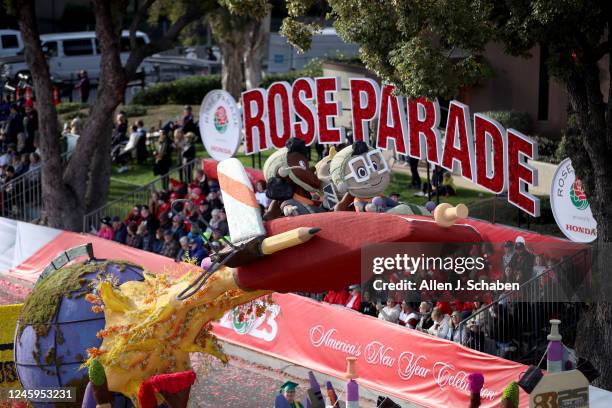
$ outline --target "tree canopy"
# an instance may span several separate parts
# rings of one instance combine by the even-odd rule
[[[545,0],[534,1],[454,0],[418,0],[409,2],[393,0],[370,1],[352,0],[329,0],[330,12],[326,17],[332,20],[339,35],[346,41],[358,43],[361,47],[360,56],[366,67],[383,79],[397,86],[400,92],[409,96],[450,97],[455,96],[460,85],[473,85],[478,79],[493,74],[481,55],[490,40],[503,43],[508,54],[527,57],[536,43],[549,47],[550,73],[563,79],[579,68],[581,58],[600,58],[606,50],[607,42],[602,40],[607,25],[610,5],[607,1],[586,0],[563,1]],[[314,0],[288,0],[289,17],[283,24],[283,32],[292,44],[302,50],[309,47],[311,35],[319,27],[303,22],[301,18],[315,2]],[[581,51],[591,50],[593,55],[579,55]]]

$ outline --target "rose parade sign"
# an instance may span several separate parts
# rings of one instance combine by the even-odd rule
[[[353,140],[371,143],[373,148],[394,150],[396,153],[427,161],[463,177],[495,194],[507,192],[509,202],[536,218],[540,213],[540,200],[528,192],[528,187],[537,185],[539,172],[526,161],[537,159],[537,142],[513,129],[504,129],[498,122],[479,113],[472,116],[467,106],[457,101],[450,101],[445,132],[440,131],[441,114],[438,101],[421,98],[411,99],[396,95],[394,85],[379,86],[375,81],[365,78],[350,78],[349,85]],[[209,154],[218,160],[229,157],[238,149],[241,125],[244,130],[245,151],[247,155],[271,149],[282,149],[290,137],[302,139],[308,147],[313,143],[328,144],[346,143],[346,129],[333,123],[343,110],[336,94],[341,90],[340,79],[335,77],[298,78],[291,85],[287,82],[275,82],[267,89],[258,88],[242,92],[242,125],[236,123],[235,102],[229,94],[221,91],[211,91],[202,102],[201,121],[202,137]],[[376,137],[370,137],[369,128],[376,123]]]
[[[558,167],[553,178],[550,195],[551,207],[556,221],[561,231],[572,241],[586,243],[594,241],[597,237],[597,224],[592,214],[589,203],[583,189],[580,179],[576,178],[575,172],[570,159],[565,159]]]
[[[241,141],[241,118],[240,113],[235,101],[229,93],[221,90],[216,90],[208,93],[202,102],[200,112],[200,118],[199,123],[202,140],[207,151],[213,158],[220,161],[231,157],[236,153]]]

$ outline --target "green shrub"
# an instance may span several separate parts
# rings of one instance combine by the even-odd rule
[[[194,76],[182,78],[171,82],[158,83],[148,87],[134,96],[131,104],[138,105],[144,105],[148,106],[153,105],[178,104],[190,104],[195,105],[200,104],[204,96],[210,91],[217,89],[221,89],[221,79],[219,75],[210,75],[206,76]]]
[[[528,135],[533,131],[533,123],[530,115],[526,112],[508,111],[488,111],[486,112],[482,112],[482,114],[501,123],[506,129],[511,128]]]
[[[77,102],[62,102],[57,105],[56,109],[58,114],[64,114],[77,111],[84,109],[88,107],[88,105],[83,103]]]
[[[130,105],[125,105],[121,107],[121,109],[125,114],[128,118],[133,117],[143,116],[147,114],[148,109],[144,106],[142,105],[132,104],[128,104]]]

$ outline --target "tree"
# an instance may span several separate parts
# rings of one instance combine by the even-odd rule
[[[110,153],[110,138],[113,114],[118,105],[122,102],[127,83],[136,77],[140,65],[147,56],[171,48],[183,28],[193,21],[208,13],[217,3],[213,1],[196,2],[175,0],[174,4],[182,5],[182,13],[176,17],[164,36],[145,45],[137,46],[135,33],[141,22],[145,20],[156,0],[147,0],[136,10],[130,28],[130,40],[132,50],[126,63],[122,65],[120,58],[120,39],[129,0],[92,1],[96,22],[96,37],[99,43],[101,57],[99,81],[96,98],[72,156],[66,166],[61,162],[57,113],[53,104],[52,87],[47,63],[39,39],[39,32],[35,14],[34,0],[15,0],[8,2],[8,8],[16,17],[25,43],[25,57],[31,72],[36,96],[35,106],[39,113],[40,125],[40,149],[44,158],[42,168],[42,192],[49,226],[80,231],[84,214],[105,204],[108,191],[111,170]]]
[[[221,51],[222,65],[222,83],[223,89],[229,92],[235,98],[239,100],[244,78],[241,64],[244,62],[247,88],[257,87],[261,81],[263,56],[266,50],[270,27],[270,15],[271,5],[265,0],[220,0],[222,7],[210,16],[211,27],[214,35],[218,42]]]
[[[493,41],[503,44],[508,55],[528,57],[535,46],[545,47],[548,55],[546,62],[549,73],[566,88],[571,108],[577,119],[577,131],[568,135],[568,151],[577,175],[582,181],[598,226],[599,265],[608,265],[612,260],[608,246],[612,239],[612,124],[612,84],[601,80],[610,77],[612,67],[611,46],[608,35],[612,27],[612,3],[605,0],[548,0],[518,1],[471,0],[395,1],[328,0],[335,29],[344,40],[359,43],[362,62],[381,78],[394,84],[402,94],[409,96],[455,97],[460,86],[469,85],[488,71],[486,64],[480,57],[486,44]],[[612,305],[606,296],[610,293],[610,280],[600,266],[594,277],[599,288],[598,301],[586,307],[578,329],[577,349],[581,355],[591,360],[602,373],[596,384],[612,390]],[[297,19],[316,2],[312,0],[288,0],[289,17],[283,24],[283,33],[298,47],[308,47],[313,28]],[[458,61],[449,57],[453,50],[461,50],[467,57]]]
[[[244,27],[251,22],[245,17],[231,14],[228,9],[222,7],[211,14],[209,18],[213,34],[220,48],[222,68],[221,77],[222,87],[236,99],[240,97],[244,77],[241,64],[245,50],[245,32]]]
[[[245,49],[243,59],[245,70],[245,84],[247,89],[257,88],[262,83],[263,59],[266,52],[270,36],[270,28],[271,16],[269,10],[261,21],[256,21],[251,24],[246,34],[245,43]]]
[[[35,105],[40,119],[40,147],[43,158],[42,175],[42,192],[46,215],[50,226],[77,231],[82,229],[83,215],[106,204],[111,173],[110,146],[113,113],[123,100],[127,84],[137,77],[140,65],[147,56],[172,48],[182,31],[191,23],[222,12],[234,22],[238,19],[251,23],[244,26],[234,26],[241,33],[239,42],[233,42],[225,49],[224,58],[235,56],[239,63],[231,65],[232,71],[226,73],[226,78],[238,78],[238,85],[233,84],[230,92],[239,97],[242,83],[242,73],[240,66],[244,53],[244,33],[255,33],[256,29],[269,13],[270,6],[263,0],[197,0],[144,0],[137,9],[133,10],[131,22],[126,21],[125,16],[132,2],[128,0],[91,0],[96,23],[96,34],[101,54],[100,73],[96,98],[74,152],[67,164],[63,164],[60,155],[59,132],[57,113],[53,104],[53,96],[49,70],[39,39],[34,0],[6,0],[5,4],[8,11],[15,16],[24,39],[25,57],[31,73],[36,97]],[[168,18],[172,23],[163,36],[143,45],[137,45],[136,32],[147,19],[156,24],[160,17]],[[131,51],[126,62],[122,65],[120,57],[120,41],[122,28],[128,23]],[[248,49],[255,61],[259,57],[262,34],[252,34],[253,40]]]

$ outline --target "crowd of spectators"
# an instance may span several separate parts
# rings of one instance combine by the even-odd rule
[[[31,170],[40,166],[40,155],[36,146],[37,142],[38,124],[38,115],[34,107],[28,104],[9,104],[4,101],[0,103],[0,116],[4,119],[2,126],[0,126],[0,187],[13,179]]]
[[[379,319],[461,344],[480,351],[484,351],[504,357],[515,350],[523,331],[528,330],[517,321],[518,316],[533,316],[538,314],[533,303],[523,302],[500,301],[490,305],[502,292],[480,293],[469,301],[457,300],[456,292],[425,291],[415,293],[403,291],[375,291],[370,282],[362,286],[354,285],[342,290],[327,292],[322,299],[325,302],[340,305]],[[515,242],[507,241],[495,248],[490,244],[474,245],[470,251],[472,255],[484,255],[487,265],[482,275],[477,276],[469,272],[463,274],[466,278],[524,284],[534,278],[541,276],[536,282],[540,291],[548,290],[554,285],[559,284],[557,271],[559,260],[542,254],[534,254],[526,246],[523,237],[518,237]],[[416,282],[416,287],[420,287],[420,282],[425,279],[434,279],[443,280],[442,275],[432,270],[422,270],[414,274],[398,277],[407,278]],[[534,295],[538,296],[538,291],[534,291]],[[524,308],[531,308],[528,312]]]
[[[199,138],[199,129],[194,119],[191,106],[186,105],[180,120],[168,121],[164,124],[160,123],[157,128],[151,127],[147,130],[143,121],[139,119],[130,126],[125,112],[121,112],[117,114],[111,141],[111,159],[120,166],[118,170],[120,174],[129,170],[129,162],[134,160],[141,165],[146,163],[149,157],[153,157],[153,174],[161,176],[166,175],[173,166],[185,167],[180,176],[180,180],[190,182],[193,168],[191,162],[196,158],[196,144]],[[165,183],[164,188],[169,187]]]
[[[98,236],[137,248],[152,252],[181,261],[196,262],[199,266],[211,251],[221,249],[229,239],[229,229],[218,183],[214,180],[208,180],[201,169],[195,169],[190,183],[176,179],[169,179],[169,190],[152,191],[148,202],[134,206],[129,213],[122,217],[117,215],[103,218],[97,232]]]

